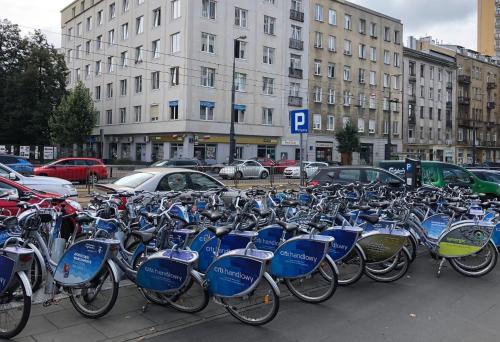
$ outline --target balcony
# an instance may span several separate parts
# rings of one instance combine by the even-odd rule
[[[290,67],[289,70],[289,77],[293,78],[302,79],[303,77],[303,70],[301,69]]]
[[[304,44],[305,43],[301,40],[296,39],[292,38],[290,38],[289,43],[289,48],[297,50],[303,50]]]
[[[452,101],[446,101],[446,108],[448,109],[452,109]]]
[[[488,103],[487,101],[487,109],[490,110],[495,109],[496,105],[497,104],[493,101],[489,101]]]
[[[416,139],[414,138],[408,138],[408,144],[415,144],[416,143]]]
[[[469,97],[459,96],[458,99],[458,103],[461,105],[470,105],[470,99]]]
[[[414,83],[416,82],[416,74],[411,74],[407,77],[409,77],[409,82]]]
[[[446,89],[450,90],[454,87],[453,86],[452,82],[447,82],[446,87]]]
[[[467,75],[459,75],[458,78],[458,82],[464,84],[470,84],[471,82],[471,77]]]
[[[472,126],[471,123],[472,120],[466,117],[459,117],[457,121],[458,121],[458,125],[461,126]]]
[[[452,120],[446,120],[446,128],[450,128],[450,130],[453,126],[453,124]]]
[[[304,22],[304,12],[298,10],[292,9],[290,11],[290,19],[293,20],[301,22]]]
[[[301,107],[302,105],[302,97],[294,96],[289,96],[288,99],[288,105],[290,106],[297,107]]]
[[[488,81],[487,84],[487,89],[496,89],[497,85],[496,86],[496,82],[494,82]]]
[[[416,103],[416,96],[414,94],[410,94],[409,96],[408,94],[408,102],[411,103]]]

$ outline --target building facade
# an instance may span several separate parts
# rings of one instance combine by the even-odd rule
[[[388,133],[392,132],[392,154],[402,153],[402,122],[401,107],[403,78],[402,73],[403,47],[402,42],[403,26],[400,20],[392,18],[346,1],[315,0],[310,2],[309,63],[309,92],[310,132],[307,139],[308,158],[320,161],[340,161],[341,157],[336,150],[335,132],[349,121],[359,130],[362,150],[354,156],[354,163],[371,164],[376,160],[384,159]]]
[[[81,80],[92,92],[100,116],[91,141],[94,151],[103,140],[103,157],[148,162],[153,160],[183,157],[227,161],[229,152],[229,135],[231,116],[231,93],[233,81],[233,61],[235,65],[235,127],[238,158],[269,157],[276,159],[296,157],[298,140],[289,134],[289,111],[303,106],[308,98],[307,84],[308,66],[306,54],[308,44],[308,7],[299,0],[280,1],[228,0],[223,1],[209,0],[80,0],[72,3],[61,11],[62,49],[66,56],[69,70],[68,87],[72,87]]]
[[[455,163],[456,128],[456,114],[457,110],[456,95],[456,58],[442,54],[418,51],[413,48],[404,48],[404,86],[405,92],[403,98],[403,122],[404,132],[403,136],[404,152],[409,156],[429,160],[434,160]],[[415,42],[410,38],[410,47]]]
[[[500,57],[500,1],[496,0],[478,0],[477,21],[477,40],[478,44],[477,48],[479,53],[489,56],[493,56]]]

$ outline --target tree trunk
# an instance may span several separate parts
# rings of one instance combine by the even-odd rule
[[[342,153],[341,156],[341,161],[342,165],[352,165],[352,153]]]

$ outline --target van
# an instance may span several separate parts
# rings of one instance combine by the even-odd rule
[[[495,197],[500,196],[500,184],[493,182],[485,181],[480,179],[470,171],[462,167],[447,163],[432,161],[421,161],[422,173],[422,184],[430,184],[439,187],[443,187],[447,185],[470,188],[474,193],[483,193],[491,197]],[[401,160],[399,161],[394,161],[382,161],[376,162],[376,165],[404,179],[405,171],[405,162]]]

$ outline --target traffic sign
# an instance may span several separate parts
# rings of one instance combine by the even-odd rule
[[[291,133],[294,134],[308,133],[309,127],[309,113],[308,109],[304,109],[300,110],[290,111],[291,119]]]

